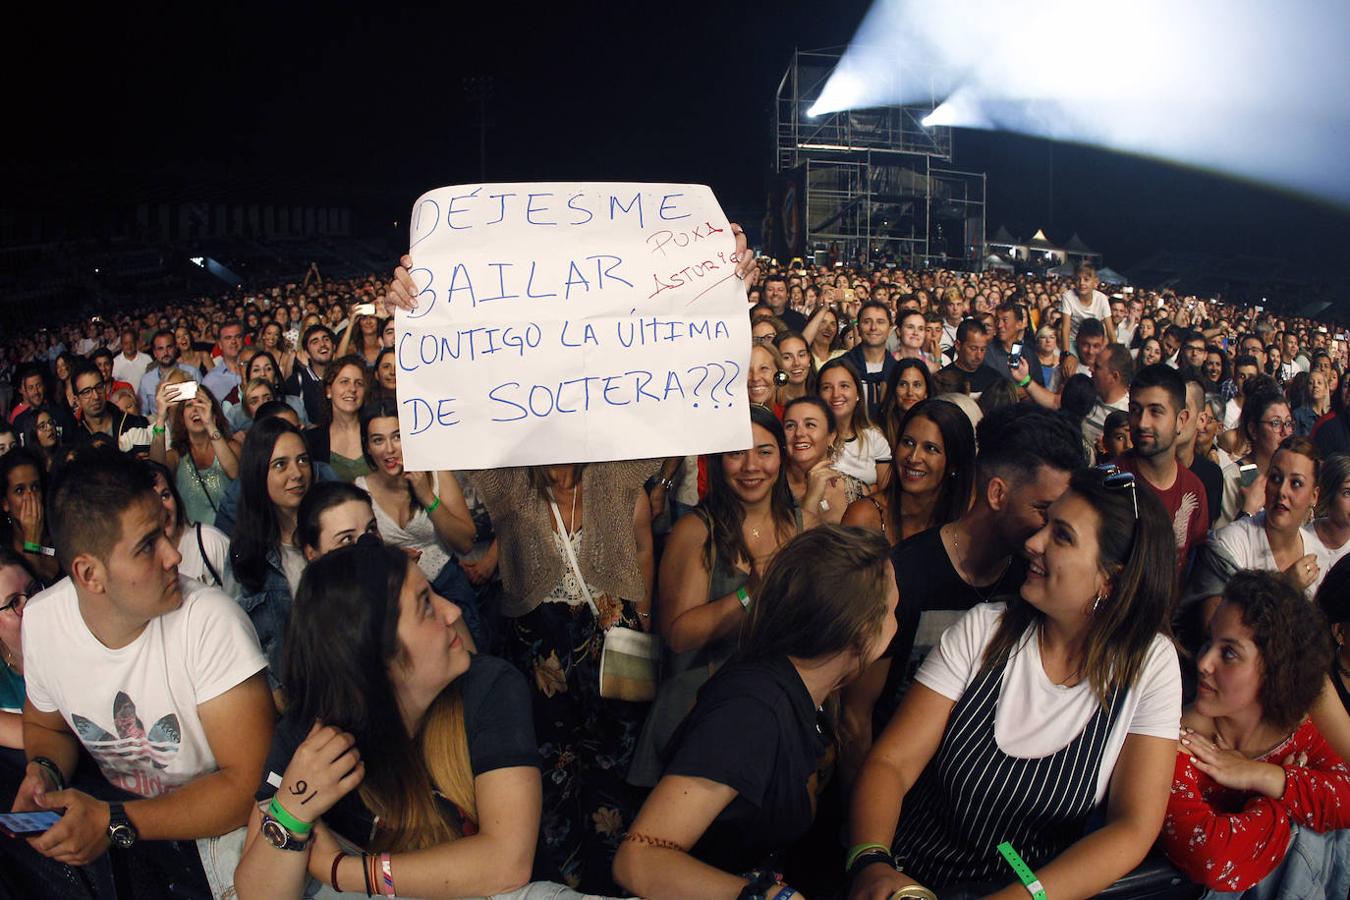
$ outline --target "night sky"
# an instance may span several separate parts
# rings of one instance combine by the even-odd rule
[[[391,228],[424,189],[479,179],[477,106],[464,95],[465,76],[490,75],[486,169],[488,180],[637,180],[709,183],[731,215],[758,222],[772,158],[772,96],[794,49],[845,45],[867,8],[866,1],[805,4],[601,3],[425,5],[179,4],[130,12],[121,4],[91,14],[53,5],[55,19],[9,30],[3,56],[10,127],[2,148],[8,206],[123,205],[145,199],[224,199],[351,205],[371,228]],[[1121,269],[1164,247],[1259,254],[1295,259],[1328,271],[1344,261],[1350,222],[1347,211],[1216,176],[1083,147],[1054,147],[1054,210],[1049,203],[1049,145],[1042,140],[962,131],[956,137],[956,165],[989,173],[989,233],[1002,223],[1023,237],[1039,226],[1062,241],[1074,230]]]

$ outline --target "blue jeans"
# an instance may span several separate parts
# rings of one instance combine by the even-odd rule
[[[1320,833],[1293,824],[1291,840],[1284,859],[1279,866],[1258,884],[1242,892],[1207,891],[1200,900],[1220,900],[1224,898],[1242,898],[1246,900],[1342,900],[1350,895],[1350,830],[1344,829]]]

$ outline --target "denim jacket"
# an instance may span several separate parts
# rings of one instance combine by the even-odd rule
[[[272,547],[267,554],[267,570],[262,588],[254,593],[241,586],[237,601],[249,617],[256,631],[262,650],[268,661],[268,685],[274,690],[280,686],[279,677],[282,647],[292,605],[291,591],[282,566],[279,551]]]

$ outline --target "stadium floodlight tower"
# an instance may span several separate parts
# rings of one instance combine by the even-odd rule
[[[906,265],[977,269],[985,255],[985,175],[953,169],[953,135],[951,127],[923,124],[951,91],[929,67],[895,60],[883,77],[905,81],[905,96],[917,98],[910,104],[869,108],[847,108],[848,74],[842,72],[832,83],[833,98],[820,105],[822,91],[838,67],[844,47],[796,51],[778,87],[775,107],[776,169],[779,185],[795,183],[799,195],[793,209],[803,217],[796,246],[809,254],[836,246],[843,258],[878,262],[885,258]]]

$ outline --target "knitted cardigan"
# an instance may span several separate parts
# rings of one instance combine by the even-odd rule
[[[502,613],[509,618],[521,617],[534,610],[562,579],[570,563],[557,552],[551,536],[556,527],[548,502],[529,485],[529,468],[517,467],[467,473],[490,515],[499,545],[499,568],[503,582]],[[587,464],[582,475],[582,540],[578,562],[587,583],[611,597],[640,600],[646,591],[632,528],[634,506],[647,478],[659,468],[661,460],[634,460]]]

